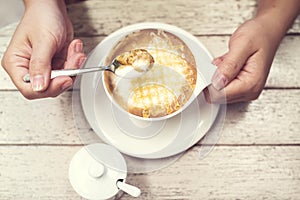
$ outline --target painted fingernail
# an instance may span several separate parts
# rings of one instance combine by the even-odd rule
[[[75,52],[77,53],[81,53],[83,49],[83,45],[80,41],[79,43],[76,43],[75,46]]]
[[[215,89],[220,90],[222,89],[227,85],[228,81],[226,77],[221,73],[217,70],[214,75],[212,80],[212,84]]]
[[[65,82],[62,86],[61,89],[62,92],[67,90],[72,87],[72,82],[70,81]]]
[[[32,80],[32,87],[33,91],[42,91],[44,87],[45,83],[44,80],[44,76],[42,75],[35,75]]]
[[[79,67],[82,67],[84,64],[86,60],[85,56],[84,58],[80,58],[78,64]]]

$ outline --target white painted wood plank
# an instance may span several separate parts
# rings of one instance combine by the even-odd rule
[[[163,169],[154,172],[141,174],[129,174],[127,181],[132,184],[140,187],[142,191],[141,199],[149,200],[156,199],[234,199],[297,199],[300,195],[300,191],[299,187],[300,183],[300,146],[286,146],[268,147],[260,146],[231,147],[221,146],[216,148],[204,159],[198,160],[198,147],[194,148],[189,151],[173,164]],[[71,158],[80,147],[73,147],[39,146],[35,147],[29,146],[0,146],[0,195],[2,200],[17,199],[41,199],[46,200],[63,199],[81,199],[73,190],[68,180],[68,168]],[[134,199],[125,194],[122,199]]]
[[[83,142],[78,134],[77,128],[74,121],[72,109],[72,92],[67,92],[59,98],[51,98],[32,101],[27,100],[17,92],[0,92],[1,99],[0,112],[0,134],[2,144],[22,144],[26,143],[37,144],[80,144]],[[86,129],[86,135],[92,130]],[[90,141],[85,137],[86,141]]]
[[[69,163],[72,157],[79,148],[80,147],[41,147],[25,146],[21,147],[15,146],[2,146],[0,149],[0,194],[1,200],[22,199],[26,200],[33,199],[35,200],[40,199],[46,200],[55,199],[80,199],[72,188],[68,180],[68,169]]]
[[[299,106],[300,92],[299,90],[265,90],[259,98],[259,99],[251,103],[241,103],[229,105],[227,109],[226,121],[224,125],[223,132],[220,143],[231,143],[236,144],[240,143],[253,144],[287,144],[291,143],[298,144],[300,143],[300,110]]]
[[[127,181],[134,183],[140,187],[145,188],[145,199],[227,199],[297,199],[300,195],[299,183],[300,183],[299,169],[300,162],[299,147],[216,147],[204,160],[198,160],[198,149],[194,148],[191,150],[178,161],[171,166],[160,171],[143,175],[138,175]]]
[[[75,34],[81,37],[87,35],[92,36],[107,35],[121,27],[135,23],[146,22],[160,22],[172,24],[180,27],[196,35],[229,35],[241,24],[246,20],[251,18],[255,12],[257,4],[257,0],[244,0],[240,1],[232,0],[225,1],[217,0],[188,0],[183,2],[179,0],[174,0],[170,1],[166,0],[143,1],[133,0],[125,2],[122,0],[106,1],[108,0],[88,0],[81,3],[69,5],[68,13],[74,25]],[[300,15],[289,31],[289,33],[300,33]],[[0,36],[11,31],[4,28],[0,32]],[[123,9],[126,8],[126,13]]]
[[[172,24],[180,27],[194,34],[199,35],[231,34],[236,28],[246,20],[252,18],[255,12],[257,4],[257,0],[240,0],[242,1],[230,0],[225,1],[217,0],[186,0],[188,1],[174,0],[170,1],[166,0],[141,1],[137,0],[126,1],[120,0],[109,1],[105,0],[89,0],[82,3],[69,6],[69,14],[74,24],[76,35],[106,35],[124,26],[135,23],[152,21]],[[292,33],[299,33],[300,29],[300,16],[290,31]]]
[[[229,105],[227,110],[225,123],[221,133],[222,135],[218,144],[300,144],[300,90],[267,90],[262,93],[260,98],[254,102]],[[33,101],[26,100],[17,92],[2,92],[0,94],[0,144],[7,144],[81,144],[83,141],[79,138],[78,133],[73,120],[72,106],[72,96],[71,92],[67,92],[55,99],[45,99]],[[84,137],[84,142],[94,141],[94,137]],[[90,129],[85,129],[87,134],[93,133]]]
[[[300,66],[299,68],[300,59],[299,55],[300,49],[300,36],[287,36],[283,41],[275,57],[268,79],[265,87],[277,87],[281,88],[292,87],[290,88],[300,87]],[[227,46],[229,38],[228,36],[202,36],[197,38],[209,49],[213,56],[219,56],[223,54],[227,51]],[[0,67],[0,90],[9,90],[16,89],[6,72]],[[84,41],[85,51],[86,53],[90,52],[104,37],[97,37],[85,38],[80,38]],[[9,38],[5,36],[1,37],[0,35],[0,60],[2,57],[2,55],[8,43]]]

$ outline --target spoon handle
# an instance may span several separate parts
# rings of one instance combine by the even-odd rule
[[[100,67],[87,68],[77,69],[71,69],[53,70],[51,72],[51,79],[55,78],[59,76],[74,76],[79,75],[85,73],[100,71],[106,70],[109,68],[105,67],[102,67],[102,66]],[[23,77],[24,82],[30,82],[30,76],[31,75],[27,74]]]
[[[122,181],[117,181],[117,187],[128,194],[134,197],[138,197],[141,193],[141,190],[138,188],[134,186],[128,184]]]

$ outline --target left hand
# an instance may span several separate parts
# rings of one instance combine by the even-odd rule
[[[272,30],[272,27],[266,25],[267,21],[255,18],[246,22],[239,27],[230,38],[229,47],[229,51],[223,55],[214,59],[213,62],[218,68],[213,78],[212,83],[204,92],[208,102],[215,103],[232,103],[253,100],[259,96],[266,82],[273,59],[281,39],[281,36],[276,35],[276,31]]]

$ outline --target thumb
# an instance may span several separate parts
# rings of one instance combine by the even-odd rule
[[[46,37],[44,38],[37,38],[32,41],[32,52],[30,60],[29,67],[30,80],[33,91],[36,91],[40,92],[45,91],[48,87],[50,81],[51,67],[52,58],[56,51],[56,42],[50,39],[45,39]]]
[[[236,40],[231,40],[229,46],[229,50],[227,53],[220,57],[215,59],[214,62],[218,67],[212,79],[212,84],[215,89],[220,90],[224,88],[229,83],[237,76],[249,57],[254,53],[253,49],[249,41],[240,39]]]

